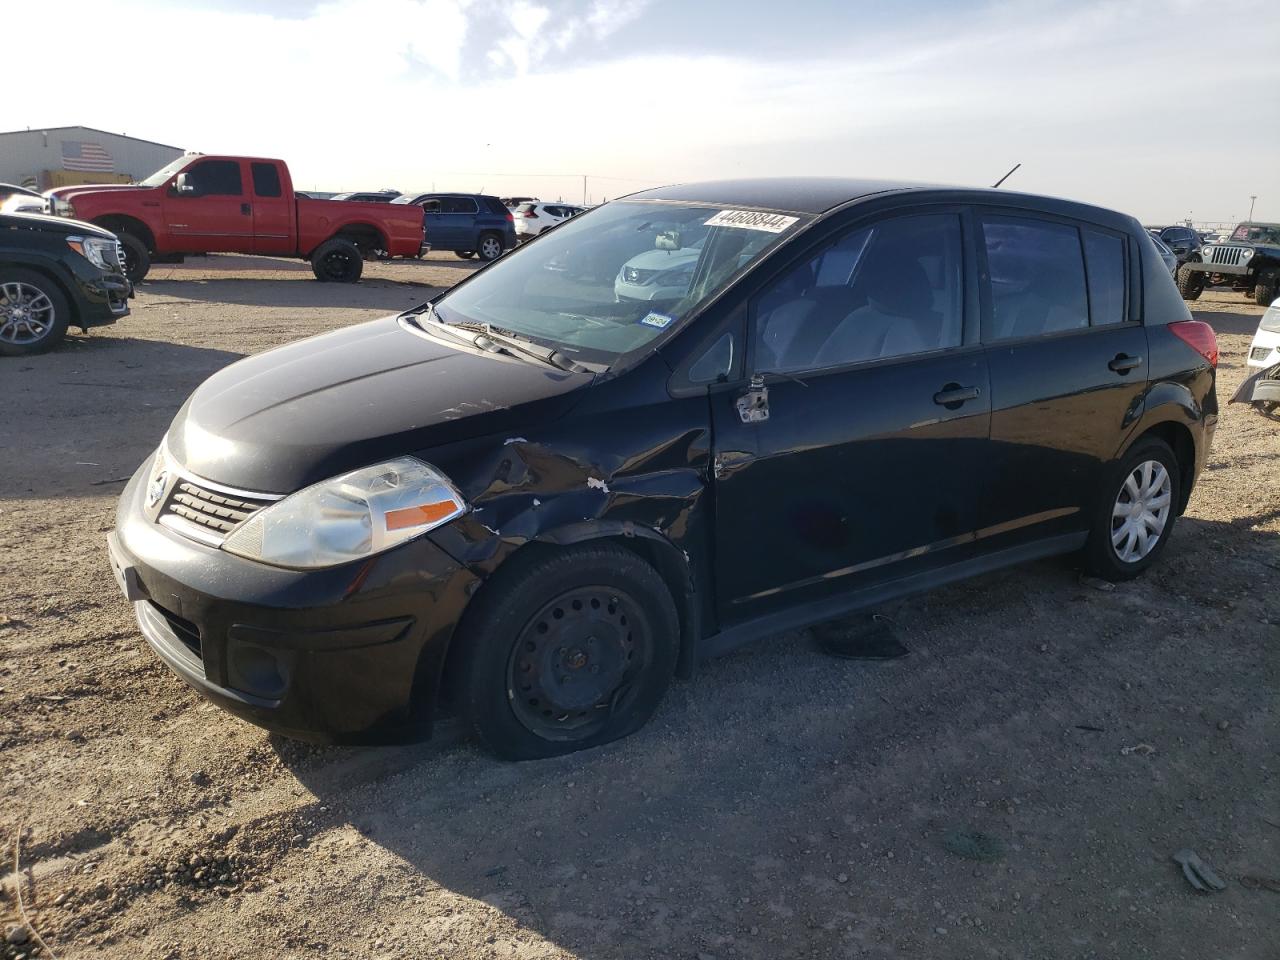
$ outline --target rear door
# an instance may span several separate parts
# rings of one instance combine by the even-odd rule
[[[750,302],[752,350],[748,366],[767,386],[768,419],[743,422],[743,390],[714,391],[711,398],[716,462],[716,576],[721,620],[733,623],[936,566],[967,555],[977,522],[978,489],[989,427],[987,364],[977,336],[977,297],[964,251],[964,216],[960,210],[892,217],[843,231],[769,283]]]
[[[296,252],[297,243],[294,234],[295,201],[285,195],[278,167],[274,163],[254,161],[250,163],[251,182],[253,195],[251,201],[254,236],[253,252],[264,254],[291,254]]]
[[[478,234],[477,221],[479,209],[475,199],[471,197],[447,196],[440,198],[442,229],[451,249],[460,249],[471,250],[476,248]]]
[[[988,210],[979,214],[983,334],[991,380],[991,438],[979,533],[995,547],[1086,529],[1104,470],[1141,414],[1148,377],[1146,332],[1136,318],[1137,251],[1126,235],[1092,224],[1032,213]]]
[[[175,252],[251,252],[253,248],[253,221],[251,204],[246,189],[245,163],[234,159],[207,159],[195,162],[184,170],[186,184],[195,188],[192,194],[180,194],[171,188],[164,202],[165,218]]]

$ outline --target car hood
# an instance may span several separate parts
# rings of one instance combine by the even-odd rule
[[[74,197],[78,195],[111,191],[139,191],[155,189],[137,184],[82,184],[50,189],[43,195],[55,197],[64,200],[73,201]]]
[[[170,454],[190,473],[227,486],[268,493],[288,493],[351,469],[458,440],[543,423],[562,415],[578,398],[572,395],[593,381],[592,374],[563,372],[535,362],[482,352],[463,344],[454,345],[409,330],[395,317],[389,317],[294,343],[232,364],[205,380],[179,411],[166,438]]]
[[[676,250],[667,250],[655,249],[643,252],[633,257],[626,262],[625,267],[647,270],[667,270],[677,268],[696,261],[701,253],[699,248],[683,248]]]
[[[95,236],[114,240],[114,235],[100,227],[86,222],[34,213],[0,213],[0,228],[9,229],[20,229],[57,234],[83,236]]]

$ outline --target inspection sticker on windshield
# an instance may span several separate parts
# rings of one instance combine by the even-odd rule
[[[763,231],[773,233],[781,233],[798,221],[798,217],[756,211],[734,210],[722,210],[704,224],[709,227],[729,227]]]
[[[640,319],[639,323],[660,329],[664,329],[675,319],[671,316],[656,312],[651,312],[644,317]]]

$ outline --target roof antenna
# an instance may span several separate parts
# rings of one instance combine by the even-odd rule
[[[999,188],[1016,170],[1020,168],[1021,163],[1019,162],[994,184],[992,188]]]

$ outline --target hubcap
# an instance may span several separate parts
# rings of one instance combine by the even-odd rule
[[[602,729],[616,710],[624,704],[651,658],[651,636],[646,617],[633,599],[621,591],[600,586],[574,589],[550,601],[529,620],[515,643],[508,664],[508,695],[514,714],[524,727],[546,740],[583,740]]]
[[[49,334],[55,320],[55,309],[49,297],[37,287],[21,282],[14,281],[0,284],[0,340],[17,345],[31,344],[39,341]]]
[[[484,241],[482,245],[482,251],[487,259],[495,259],[501,252],[501,246],[496,240],[489,238]]]
[[[1136,466],[1126,478],[1119,491],[1112,510],[1111,541],[1116,555],[1122,562],[1135,563],[1146,557],[1160,541],[1167,523],[1171,507],[1171,477],[1162,463],[1149,459]]]

